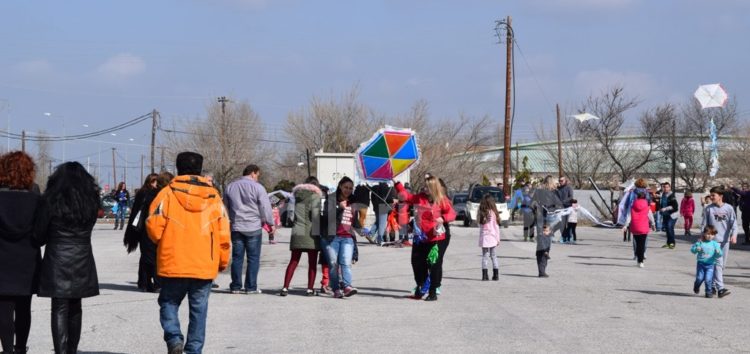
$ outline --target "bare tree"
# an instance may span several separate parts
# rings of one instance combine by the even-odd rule
[[[231,102],[224,105],[217,103],[210,104],[207,108],[207,115],[205,119],[189,122],[187,131],[171,130],[173,134],[167,137],[172,143],[167,155],[171,160],[177,152],[188,150],[198,152],[204,156],[204,169],[213,171],[215,184],[222,190],[233,179],[241,175],[243,168],[250,163],[254,163],[260,166],[262,170],[276,167],[262,165],[273,154],[269,144],[260,142],[264,136],[264,129],[261,119],[247,102]]]
[[[606,153],[613,166],[613,172],[620,176],[620,181],[624,182],[636,173],[644,166],[657,159],[658,155],[654,153],[658,144],[659,133],[663,131],[665,124],[665,115],[674,114],[674,109],[670,104],[646,112],[640,116],[640,138],[629,141],[623,140],[621,135],[625,119],[625,113],[637,106],[638,102],[635,98],[627,98],[621,85],[613,88],[604,92],[598,97],[590,96],[580,108],[579,112],[588,112],[600,118],[599,120],[589,120],[581,124],[584,133],[597,141],[602,150]]]
[[[577,189],[589,185],[588,178],[590,177],[595,181],[599,181],[608,158],[605,152],[600,147],[598,141],[588,136],[579,121],[570,117],[565,117],[561,122],[562,156],[563,172]],[[535,131],[538,141],[557,141],[556,127],[545,131],[542,125]],[[555,167],[559,168],[557,144],[546,144],[543,148],[550,161],[553,161]]]
[[[47,140],[41,139],[36,141],[36,154],[35,158],[36,166],[36,172],[35,181],[42,191],[46,188],[47,179],[48,179],[52,172],[51,142]],[[45,130],[41,130],[36,134],[41,137],[47,134]]]
[[[728,148],[732,152],[726,152],[720,156],[722,164],[720,171],[731,171],[734,178],[739,179],[739,182],[750,182],[750,123],[746,122],[736,130],[737,138],[729,143],[721,145]]]
[[[681,106],[681,114],[676,124],[675,153],[677,161],[685,164],[686,168],[678,171],[678,175],[686,183],[688,188],[692,190],[706,190],[711,180],[709,173],[711,168],[710,133],[710,122],[713,118],[720,141],[722,136],[727,136],[738,131],[739,125],[738,120],[736,99],[731,99],[725,107],[719,108],[703,109],[696,100],[691,99]],[[719,158],[723,165],[720,171],[720,175],[736,175],[737,170],[747,167],[740,154],[730,153]],[[724,141],[721,146],[730,150],[738,149],[742,152],[743,148],[742,140],[737,144]],[[666,156],[671,156],[671,144],[667,143],[663,152]]]
[[[361,142],[365,141],[383,122],[382,118],[376,118],[371,109],[358,101],[359,91],[356,85],[339,99],[332,97],[325,99],[313,96],[308,110],[303,110],[299,112],[289,114],[286,123],[286,132],[292,140],[296,142],[301,148],[313,151],[322,151],[336,153],[350,153],[356,150]]]
[[[396,119],[397,125],[414,130],[417,134],[421,154],[419,164],[411,170],[411,183],[418,190],[423,184],[423,176],[428,172],[442,178],[448,186],[461,190],[467,187],[471,183],[481,182],[481,174],[488,174],[492,166],[496,166],[500,162],[495,160],[486,161],[480,151],[489,147],[496,136],[497,126],[493,125],[489,115],[476,119],[461,114],[458,119],[435,121],[429,119],[429,109],[426,101],[420,100],[415,103],[408,114]]]

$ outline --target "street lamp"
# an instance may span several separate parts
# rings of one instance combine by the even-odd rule
[[[62,162],[66,162],[66,155],[65,157],[66,148],[65,139],[66,135],[65,120],[63,116],[61,115],[55,115],[55,116],[60,118],[62,123],[63,133],[62,146],[63,150],[62,155]],[[45,112],[44,115],[48,117],[53,117],[53,114],[49,112]]]

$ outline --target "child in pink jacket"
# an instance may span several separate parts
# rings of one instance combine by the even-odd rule
[[[693,216],[695,209],[695,202],[692,196],[692,192],[689,191],[685,193],[684,197],[681,202],[679,210],[684,219],[685,236],[691,236],[690,230],[692,226],[693,222]]]
[[[496,256],[495,249],[499,244],[500,238],[500,232],[498,224],[498,213],[496,206],[495,200],[489,193],[483,197],[479,208],[478,219],[480,232],[479,239],[479,246],[482,247],[482,280],[485,281],[489,280],[488,269],[487,269],[490,257],[492,259],[493,269],[493,275],[492,280],[495,281],[499,280],[499,269],[498,261]]]

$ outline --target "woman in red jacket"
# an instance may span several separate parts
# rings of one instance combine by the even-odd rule
[[[399,200],[414,206],[415,214],[415,221],[424,234],[426,241],[413,245],[412,260],[412,266],[417,287],[413,299],[421,299],[423,295],[421,290],[429,271],[430,281],[429,293],[425,301],[437,301],[436,289],[441,286],[443,257],[447,244],[445,229],[443,223],[454,221],[456,216],[451,203],[440,184],[438,178],[430,176],[425,179],[426,187],[423,192],[415,195],[408,192],[400,183],[396,183],[395,187],[399,194]],[[435,244],[438,249],[438,258],[431,266],[428,262],[428,255]]]

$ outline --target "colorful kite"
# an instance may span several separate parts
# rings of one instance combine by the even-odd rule
[[[419,156],[419,152],[415,133],[408,129],[402,129],[386,126],[386,128],[380,130],[369,140],[361,145],[356,153],[359,172],[362,179],[374,181],[389,181],[407,170],[418,162]]]
[[[714,108],[720,108],[724,106],[728,100],[728,94],[720,84],[700,85],[696,91],[695,90],[694,96],[698,101],[703,109]],[[711,142],[710,149],[711,153],[710,157],[711,161],[711,167],[709,173],[709,177],[715,177],[719,169],[719,162],[718,139],[716,127],[712,117],[709,125]]]

